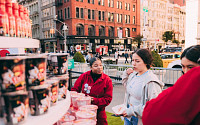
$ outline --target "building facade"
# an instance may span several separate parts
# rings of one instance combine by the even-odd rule
[[[81,45],[82,50],[88,50],[92,52],[96,52],[96,47],[100,45],[108,46],[109,51],[114,51],[119,48],[119,44],[124,45],[124,49],[125,48],[133,49],[133,39],[136,35],[140,34],[140,0],[125,0],[127,1],[121,0],[56,0],[56,11],[58,19],[66,24],[68,28],[68,31],[65,31],[67,35],[67,49],[73,49],[77,45]],[[63,23],[57,22],[56,28],[61,32],[56,34],[57,38],[59,38],[60,49],[64,49],[63,41],[64,39],[62,35],[64,31],[62,31],[63,27]]]
[[[187,0],[186,3],[186,14],[187,12],[186,21],[186,37],[185,46],[186,48],[192,45],[198,45],[196,44],[200,45],[200,12],[199,14],[200,10],[200,0]]]
[[[142,43],[144,43],[143,46],[144,46],[151,49],[155,49],[155,48],[160,50],[160,49],[165,47],[166,43],[162,40],[162,36],[165,31],[174,31],[175,35],[175,39],[179,41],[180,43],[185,41],[185,21],[186,15],[185,10],[185,6],[178,6],[180,5],[170,3],[168,0],[143,0],[141,4],[141,34],[147,39]],[[144,12],[144,9],[142,8],[148,8],[148,12]],[[172,43],[167,43],[170,44]]]

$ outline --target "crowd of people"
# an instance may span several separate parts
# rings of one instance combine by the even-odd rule
[[[181,60],[182,68],[184,74],[179,78],[173,86],[163,91],[164,83],[157,78],[157,77],[150,69],[153,59],[150,51],[146,49],[139,49],[134,52],[131,57],[132,59],[132,68],[128,68],[123,72],[122,81],[125,88],[125,93],[124,104],[126,107],[122,114],[114,114],[116,115],[124,117],[124,125],[159,125],[184,124],[189,124],[200,125],[200,96],[199,92],[200,88],[200,45],[196,45],[185,49],[181,56]],[[109,76],[103,73],[103,67],[102,62],[97,53],[95,57],[91,57],[89,52],[85,59],[90,59],[89,63],[91,71],[89,71],[81,75],[76,81],[72,90],[73,91],[81,92],[86,94],[84,90],[84,85],[88,84],[91,88],[89,95],[92,97],[92,104],[96,105],[98,106],[97,117],[97,125],[108,125],[106,118],[105,107],[111,103],[112,97],[113,92],[112,81]],[[116,51],[114,57],[116,59],[116,63],[118,63],[119,55]]]

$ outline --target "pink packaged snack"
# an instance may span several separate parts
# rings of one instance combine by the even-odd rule
[[[8,57],[1,57],[0,60],[0,88],[2,92],[2,93],[9,92],[14,92],[20,90],[26,90],[25,73],[25,58],[23,57],[15,56],[12,56]]]
[[[3,95],[5,104],[5,114],[4,114],[6,117],[6,121],[8,125],[16,125],[24,122],[28,116],[29,101],[28,97],[28,93],[24,91],[15,91],[17,92],[12,92],[6,93]]]
[[[55,77],[59,79],[59,87],[58,96],[58,100],[61,100],[66,98],[66,96],[68,88],[68,78],[69,80],[68,74],[64,74],[66,75],[58,75]]]
[[[50,86],[50,90],[49,94],[50,98],[51,106],[56,105],[56,104],[58,100],[58,84],[59,80],[54,78],[53,80],[53,78],[51,79],[46,80],[46,83]]]

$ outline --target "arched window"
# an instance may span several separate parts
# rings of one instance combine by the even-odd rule
[[[76,27],[76,34],[80,36],[83,36],[84,34],[84,26],[82,24],[78,24]]]
[[[95,29],[94,25],[90,25],[88,28],[88,35],[91,36],[95,36]]]
[[[111,25],[111,28],[110,26],[108,30],[109,36],[110,37],[114,37],[114,29]]]
[[[99,36],[105,36],[105,30],[104,26],[100,26],[99,29]]]

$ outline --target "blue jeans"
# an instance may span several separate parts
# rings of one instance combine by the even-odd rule
[[[130,122],[125,116],[124,121],[124,125],[137,125],[138,123],[138,118],[134,116],[131,116]],[[127,105],[127,108],[129,108],[129,105]]]
[[[137,125],[138,123],[138,118],[134,116],[132,116],[130,122],[125,116],[124,121],[124,125]]]

